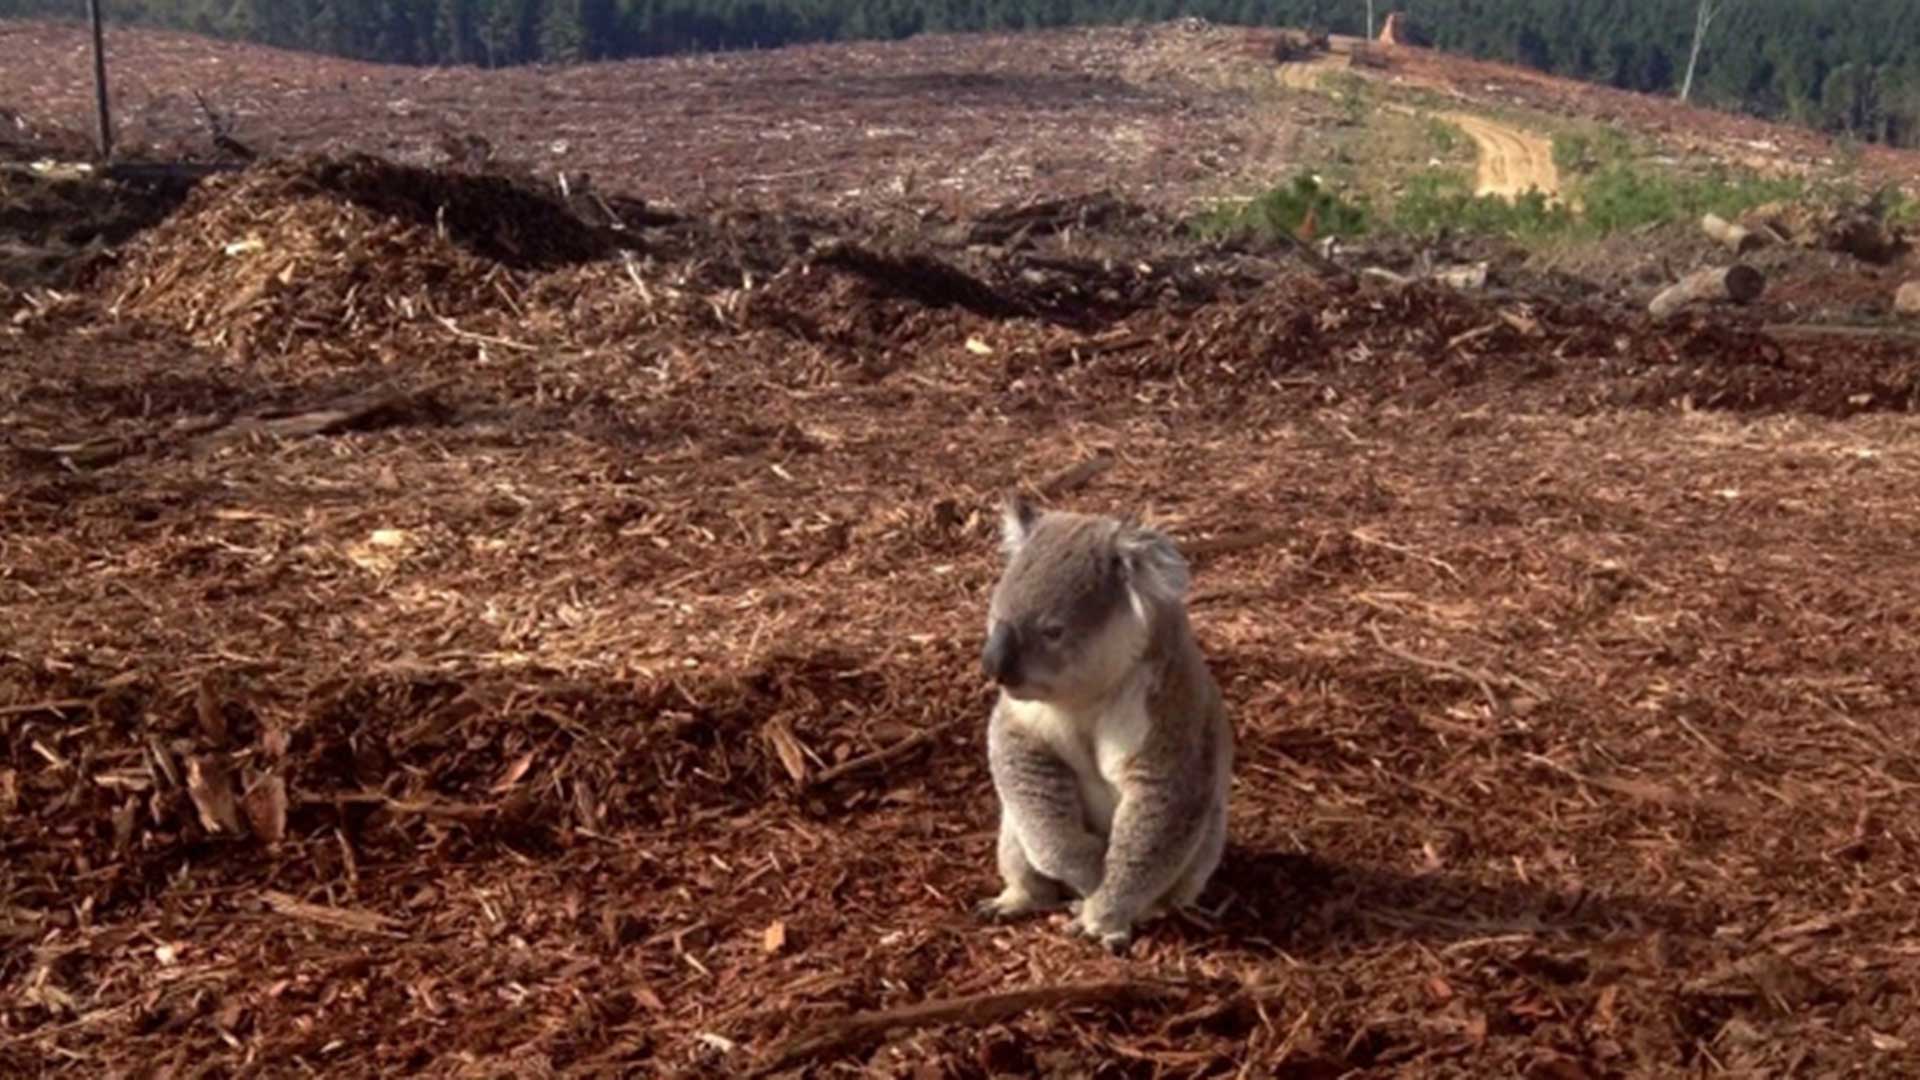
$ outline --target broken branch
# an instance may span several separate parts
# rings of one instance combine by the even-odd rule
[[[375,912],[333,907],[305,902],[283,892],[268,889],[261,896],[269,908],[279,914],[337,928],[392,937],[404,937],[392,929],[400,924],[395,920]]]
[[[906,755],[918,747],[931,741],[937,733],[933,730],[923,730],[900,740],[887,747],[850,759],[820,772],[800,783],[803,789],[827,785],[853,772],[889,762]]]
[[[1376,625],[1369,625],[1369,631],[1380,649],[1389,655],[1415,666],[1451,675],[1477,686],[1495,714],[1503,712],[1503,706],[1493,689],[1495,683],[1511,686],[1543,701],[1547,695],[1538,688],[1515,677],[1497,675],[1447,660],[1421,656],[1388,643]]]
[[[1114,466],[1116,460],[1109,452],[1101,451],[1090,458],[1060,471],[1042,481],[1038,487],[1039,494],[1044,498],[1052,498],[1079,489]]]

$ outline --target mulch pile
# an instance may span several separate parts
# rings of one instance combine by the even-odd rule
[[[501,176],[434,171],[357,155],[342,159],[311,158],[207,180],[171,218],[133,244],[117,277],[123,284],[115,306],[126,314],[174,326],[201,345],[229,350],[242,362],[259,352],[277,356],[301,346],[340,351],[350,342],[389,337],[403,324],[428,324],[495,306],[519,287],[505,285],[513,270],[568,265],[600,257],[612,250],[611,230],[594,228],[570,212],[559,198]]]
[[[1915,590],[1907,556],[1920,502],[1920,448],[1904,415],[1915,406],[1899,342],[1777,339],[1752,316],[1709,311],[1655,328],[1635,311],[1595,300],[1318,277],[1286,251],[1201,244],[1127,200],[1095,194],[921,220],[759,209],[571,227],[537,184],[349,158],[272,164],[205,185],[79,297],[22,301],[0,336],[0,398],[13,466],[0,484],[0,857],[0,1069],[10,1072],[324,1071],[334,1075],[1053,1075],[1389,1074],[1666,1075],[1685,1070],[1902,1072],[1920,1048],[1920,934],[1909,893],[1920,859]],[[1195,621],[1241,733],[1231,846],[1206,914],[1155,926],[1125,959],[1090,951],[1045,920],[983,928],[965,913],[994,883],[976,639],[994,557],[994,496],[1022,484],[1063,505],[1140,510],[1178,535],[1196,563]]]
[[[114,274],[115,309],[244,360],[304,357],[323,367],[391,362],[394,352],[587,350],[640,341],[647,328],[798,339],[819,362],[883,373],[901,349],[971,350],[1014,377],[1036,368],[1061,374],[1039,397],[1101,395],[1146,378],[1194,400],[1240,399],[1253,388],[1292,402],[1348,396],[1425,402],[1478,387],[1552,400],[1556,409],[1672,404],[1749,411],[1790,410],[1828,415],[1914,408],[1916,397],[1904,340],[1763,334],[1764,312],[1701,314],[1658,327],[1624,303],[1509,290],[1482,296],[1431,284],[1316,277],[1283,247],[1199,242],[1163,216],[1104,194],[995,208],[969,220],[930,219],[913,232],[896,220],[724,213],[589,226],[554,191],[508,176],[429,170],[359,156],[307,159],[207,181],[174,216],[136,241]],[[1591,375],[1608,376],[1610,391],[1594,398]]]

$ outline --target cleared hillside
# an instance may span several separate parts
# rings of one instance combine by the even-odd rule
[[[1751,305],[1699,304],[1655,322],[1644,302],[1679,270],[1728,259],[1688,221],[1560,250],[1483,235],[1206,234],[1191,215],[1212,194],[1252,196],[1300,166],[1388,174],[1471,166],[1473,149],[1420,110],[1463,110],[1530,131],[1547,109],[1392,81],[1394,65],[1331,87],[1283,85],[1261,36],[1185,23],[1127,31],[919,42],[494,74],[365,68],[160,35],[116,35],[132,141],[212,151],[191,125],[194,79],[270,159],[193,185],[151,186],[8,162],[1,187],[0,351],[0,1075],[949,1077],[1909,1075],[1920,1069],[1920,623],[1910,554],[1920,508],[1920,365],[1887,303],[1913,261],[1779,242],[1748,256],[1773,282]],[[1224,689],[1239,743],[1227,857],[1200,910],[1151,926],[1118,958],[1068,936],[1056,919],[983,926],[968,910],[995,887],[978,634],[997,564],[996,499],[1013,487],[1075,509],[1137,512],[1173,533],[1194,564],[1193,625]],[[4,71],[11,157],[83,145],[84,66]]]

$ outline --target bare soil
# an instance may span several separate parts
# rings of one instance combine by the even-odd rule
[[[933,202],[955,213],[1092,185],[1124,185],[1135,198],[1172,205],[1247,186],[1281,169],[1290,127],[1219,84],[1207,67],[1225,67],[1242,35],[1197,26],[994,35],[924,35],[899,43],[834,45],[561,67],[415,69],[374,65],[155,31],[119,31],[107,35],[120,143],[127,157],[217,158],[196,91],[231,125],[233,138],[262,154],[366,151],[421,165],[467,156],[469,138],[483,141],[477,153],[550,178],[559,171],[588,173],[601,188],[678,204],[802,199],[821,206],[869,206],[885,201]],[[94,117],[88,38],[80,23],[0,21],[0,52],[48,59],[0,68],[0,101],[85,147]]]
[[[1920,752],[1913,541],[1920,517],[1920,437],[1912,344],[1888,333],[1819,336],[1768,331],[1780,312],[1704,310],[1655,327],[1619,291],[1516,280],[1482,293],[1317,275],[1288,248],[1201,244],[1140,170],[1087,171],[1082,186],[993,172],[953,200],[763,199],[732,150],[706,162],[711,205],[645,187],[569,202],[524,172],[377,160],[338,146],[205,181],[54,291],[23,283],[0,295],[0,857],[0,1069],[10,1074],[1097,1076],[1910,1074],[1920,1062]],[[1046,920],[986,927],[967,913],[995,884],[978,643],[999,492],[1022,485],[1079,508],[1138,511],[1175,533],[1195,562],[1195,626],[1225,688],[1240,740],[1229,851],[1203,912],[1152,926],[1126,957],[1108,957]],[[999,119],[996,152],[1027,155],[1105,122],[1062,105],[1062,121]],[[1214,31],[1144,29],[1138,50],[1208,101],[1210,80],[1173,62]],[[792,96],[775,53],[727,94],[743,114]],[[839,126],[808,144],[831,169],[862,157],[867,139]],[[939,82],[911,100],[934,115],[952,92]],[[1083,73],[1038,45],[1024,62]]]

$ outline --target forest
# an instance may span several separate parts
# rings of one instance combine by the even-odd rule
[[[1397,9],[1437,48],[1523,64],[1555,74],[1653,93],[1676,93],[1685,77],[1698,0],[1374,0],[996,0],[104,0],[110,22],[166,27],[363,59],[414,64],[504,65],[618,58],[852,39],[889,39],[925,32],[1010,29],[1160,20],[1189,14],[1231,24],[1311,26],[1343,33],[1364,33],[1370,6],[1376,21]],[[1920,146],[1920,0],[1833,3],[1828,0],[1716,0],[1719,10],[1706,35],[1691,96],[1702,104],[1792,121],[1865,141]],[[84,7],[75,0],[0,0],[0,16],[73,16]]]

